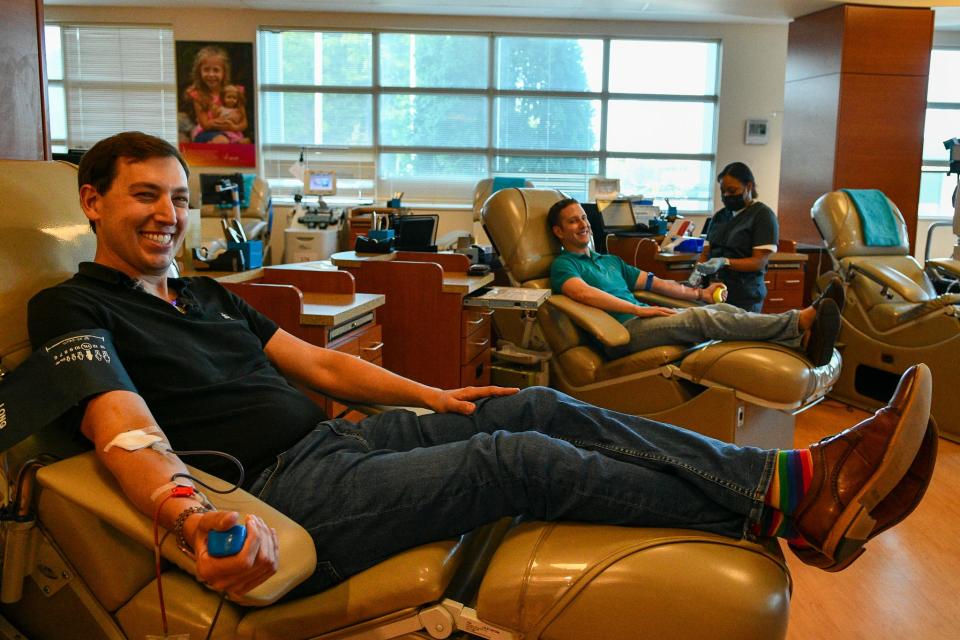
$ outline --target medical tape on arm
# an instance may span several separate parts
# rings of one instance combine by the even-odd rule
[[[54,338],[35,351],[24,363],[5,375],[0,383],[0,451],[6,450],[50,424],[89,398],[108,391],[122,390],[138,392],[119,360],[109,331],[97,329],[75,332]]]
[[[162,454],[173,454],[169,443],[158,426],[153,425],[118,433],[103,449],[104,454],[115,447],[130,452],[150,448]],[[185,477],[175,477],[172,481],[162,485],[153,491],[150,497],[151,502],[179,487],[188,487],[193,491],[183,497],[189,497],[211,508],[213,508],[206,496],[201,492],[196,490],[190,479]]]
[[[118,447],[131,452],[146,448],[151,448],[161,453],[168,453],[171,449],[169,443],[163,435],[159,427],[155,425],[143,428],[130,430],[117,434],[103,449],[104,453],[109,452],[111,448]]]

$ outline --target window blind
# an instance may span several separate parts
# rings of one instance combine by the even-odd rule
[[[173,32],[170,27],[73,25],[65,24],[60,26],[63,61],[63,82],[67,120],[67,145],[72,148],[88,148],[101,139],[122,131],[139,130],[165,139],[173,144],[177,143],[176,79]]]

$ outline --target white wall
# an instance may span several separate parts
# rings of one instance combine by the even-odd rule
[[[773,205],[778,201],[787,29],[786,25],[734,25],[724,24],[526,19],[362,14],[345,14],[235,10],[228,13],[211,9],[45,6],[45,16],[48,21],[71,21],[93,23],[143,23],[172,25],[176,40],[255,41],[258,26],[352,29],[417,29],[540,34],[710,38],[722,41],[722,71],[720,89],[716,168],[734,161],[744,161],[754,170],[762,200]],[[767,118],[770,122],[770,141],[766,146],[744,145],[744,123],[747,118]]]

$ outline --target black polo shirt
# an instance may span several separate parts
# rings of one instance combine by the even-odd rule
[[[779,230],[776,216],[770,208],[758,201],[735,214],[726,209],[718,211],[712,218],[707,239],[709,243],[709,257],[745,258],[752,256],[753,248],[769,246],[775,251],[779,238]],[[717,279],[725,284],[728,289],[727,302],[739,306],[749,306],[762,301],[766,295],[766,288],[764,282],[764,270],[753,272],[741,272],[726,268],[717,273]]]
[[[208,277],[169,279],[169,286],[179,294],[176,306],[140,289],[139,283],[120,272],[95,263],[81,263],[79,272],[71,279],[37,294],[29,303],[28,323],[31,341],[35,348],[51,339],[69,332],[91,329],[109,329],[122,363],[175,450],[212,449],[229,453],[241,460],[249,477],[275,461],[275,456],[301,439],[325,417],[319,406],[291,386],[269,361],[262,349],[278,328],[276,324]],[[226,479],[236,479],[235,466],[219,457],[189,457],[189,463]],[[148,426],[131,424],[131,429]]]

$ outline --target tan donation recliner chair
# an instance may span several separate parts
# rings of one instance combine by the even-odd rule
[[[949,288],[947,292],[955,292],[957,288],[957,283],[960,279],[960,197],[960,175],[958,175],[958,184],[953,193],[954,203],[954,213],[952,222],[936,222],[929,225],[927,234],[925,251],[926,255],[924,267],[933,279],[942,279]],[[931,244],[934,229],[939,226],[950,226],[954,236],[951,256],[944,258],[930,258]]]
[[[688,345],[667,345],[608,360],[601,345],[618,346],[629,342],[628,330],[608,313],[554,293],[538,311],[538,322],[553,354],[550,364],[550,385],[589,403],[678,425],[727,441],[740,444],[776,448],[792,448],[795,414],[821,400],[839,375],[840,361],[836,353],[829,364],[815,368],[804,356],[791,349],[765,342],[712,342],[692,348]],[[561,250],[560,243],[548,228],[546,218],[550,206],[565,196],[559,191],[540,189],[505,189],[494,194],[484,206],[484,225],[515,285],[549,289],[551,263]],[[637,294],[651,303],[673,306],[666,297],[647,294]]]
[[[867,410],[883,406],[903,372],[914,364],[922,362],[930,367],[934,381],[932,415],[943,437],[960,441],[960,372],[960,294],[938,295],[920,263],[910,254],[906,226],[899,209],[887,199],[895,217],[900,241],[896,246],[868,246],[865,241],[860,218],[852,201],[844,191],[833,191],[818,198],[811,210],[814,223],[824,239],[835,269],[846,284],[846,301],[838,344],[845,364],[831,396]]]
[[[773,639],[785,637],[792,582],[775,540],[761,545],[688,530],[528,522],[513,527],[496,547],[497,536],[436,542],[404,552],[317,595],[281,600],[317,566],[310,536],[298,525],[242,491],[213,499],[221,508],[258,513],[280,533],[280,572],[239,603],[227,601],[214,630],[214,638],[268,639],[335,638],[444,638],[452,634],[508,640],[547,638],[553,640],[679,638]],[[151,522],[129,504],[113,479],[90,451],[77,452],[65,432],[48,427],[6,452],[11,475],[3,477],[8,517],[1,523],[4,552],[0,613],[0,637],[14,637],[10,623],[29,638],[136,639],[161,632],[153,559]],[[35,292],[71,276],[79,261],[93,258],[95,242],[77,203],[75,166],[60,162],[0,161],[0,302],[3,314],[0,354],[9,378],[30,353],[26,329],[26,303]],[[193,565],[168,538],[163,550],[162,584],[171,633],[189,633],[194,640],[205,637],[219,598],[191,576]],[[50,451],[62,458],[34,457],[40,451]]]

